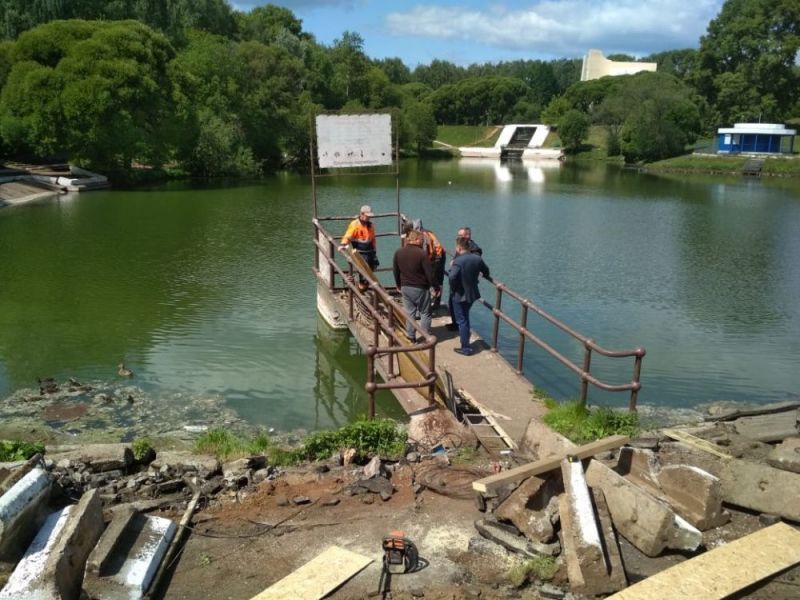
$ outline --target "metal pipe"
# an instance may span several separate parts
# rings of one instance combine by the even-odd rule
[[[587,343],[584,347],[584,356],[583,369],[584,373],[589,373],[591,365],[591,348]],[[588,381],[585,377],[581,377],[581,388],[580,401],[582,406],[585,406],[588,398]]]
[[[525,335],[521,332],[519,335],[519,342],[517,358],[517,374],[523,374],[523,361],[525,345]],[[528,311],[527,306],[523,305],[522,304],[521,325],[522,330],[527,330],[527,317]]]
[[[365,387],[368,394],[368,419],[370,420],[374,419],[375,413],[375,392],[377,388],[375,380],[375,359],[376,349],[373,345],[367,348],[367,367],[368,371],[367,376],[367,382]]]
[[[493,327],[492,345],[491,349],[494,353],[498,351],[499,322],[499,317],[495,316]],[[497,310],[501,310],[502,296],[503,291],[502,286],[498,285],[496,289],[496,300],[495,304],[497,308]]]

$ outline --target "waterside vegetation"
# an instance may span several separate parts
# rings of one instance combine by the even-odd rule
[[[622,156],[627,163],[650,163],[683,154],[695,140],[735,121],[783,122],[800,115],[796,91],[800,85],[800,71],[795,60],[800,44],[796,31],[800,9],[794,0],[726,0],[695,49],[677,49],[644,56],[639,60],[658,63],[658,72],[580,82],[580,59],[522,60],[461,66],[440,59],[411,69],[398,58],[372,59],[365,54],[363,37],[348,30],[330,45],[319,44],[290,10],[268,4],[246,12],[234,9],[226,0],[168,0],[153,11],[151,2],[58,2],[3,0],[0,6],[0,151],[4,157],[64,159],[81,166],[132,180],[164,176],[249,176],[280,168],[304,166],[308,159],[309,116],[321,111],[391,111],[395,114],[401,146],[406,153],[424,153],[436,139],[452,145],[494,143],[490,135],[437,134],[440,128],[452,126],[490,126],[510,122],[544,122],[557,125],[562,149],[583,157],[592,126],[605,129],[608,156]],[[614,59],[636,61],[636,57],[615,54]]]

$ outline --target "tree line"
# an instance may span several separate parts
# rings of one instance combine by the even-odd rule
[[[137,166],[167,167],[196,176],[246,175],[307,162],[310,116],[325,110],[391,110],[396,113],[401,147],[413,151],[430,147],[440,124],[472,125],[544,121],[558,125],[567,151],[578,148],[589,124],[600,124],[608,130],[610,150],[632,160],[650,160],[679,153],[700,134],[736,120],[783,120],[798,113],[798,26],[800,9],[795,0],[728,0],[700,42],[699,48],[664,52],[640,59],[659,64],[658,72],[580,82],[580,59],[512,61],[463,67],[438,59],[410,70],[399,58],[369,59],[360,34],[347,31],[331,45],[319,44],[289,9],[268,5],[245,12],[235,10],[223,0],[0,0],[0,141],[4,156],[68,157],[75,163],[106,172],[129,172]]]

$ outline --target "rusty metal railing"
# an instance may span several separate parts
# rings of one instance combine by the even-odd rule
[[[372,274],[367,272],[346,253],[338,251],[338,242],[322,226],[321,221],[335,221],[352,220],[353,216],[314,218],[312,222],[315,230],[314,243],[317,248],[313,270],[319,281],[328,287],[332,294],[347,291],[348,317],[351,321],[355,319],[355,306],[358,301],[369,316],[372,333],[372,343],[367,346],[367,382],[365,386],[369,400],[368,414],[370,419],[375,415],[375,391],[380,390],[426,388],[428,401],[434,402],[436,381],[435,357],[436,337],[425,332],[412,316],[396,303],[388,292]],[[399,355],[404,355],[422,376],[422,381],[394,381],[399,375]],[[409,344],[403,332],[402,339],[398,333],[398,314],[413,325],[418,340],[423,338],[424,342]],[[376,362],[383,356],[387,357],[386,372],[388,381],[378,382]],[[369,282],[368,290],[362,291],[354,281],[357,274]],[[373,218],[393,217],[399,219],[399,212],[377,214]],[[348,271],[344,270],[335,260],[338,255],[348,263]],[[381,335],[386,338],[388,345],[381,345]],[[337,274],[343,285],[336,286]],[[382,236],[397,236],[399,233],[387,233]],[[424,361],[420,356],[420,352],[427,352]],[[392,269],[378,269],[378,271],[387,271]]]
[[[523,362],[526,340],[530,340],[579,376],[581,384],[580,401],[585,405],[588,394],[588,385],[591,384],[600,389],[613,392],[630,391],[629,410],[635,412],[638,393],[641,388],[640,379],[642,360],[646,353],[644,348],[636,348],[632,350],[618,351],[607,350],[599,345],[593,340],[577,332],[548,313],[531,301],[523,297],[495,279],[489,282],[496,287],[496,297],[494,306],[482,298],[477,300],[490,310],[494,317],[491,347],[492,351],[497,352],[498,348],[499,325],[501,320],[511,326],[519,335],[516,357],[516,371],[521,374],[523,369]],[[528,327],[528,316],[531,312],[580,342],[584,348],[583,365],[579,366],[533,333]],[[597,379],[591,372],[592,352],[611,358],[620,358],[635,357],[631,382],[618,385],[608,384]],[[504,295],[508,296],[519,303],[521,307],[520,321],[517,322],[501,309]]]

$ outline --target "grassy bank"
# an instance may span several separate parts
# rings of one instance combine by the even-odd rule
[[[437,141],[447,145],[457,147],[461,146],[484,147],[493,147],[502,130],[502,126],[477,126],[455,125],[438,125]]]
[[[741,173],[744,165],[749,157],[741,156],[689,155],[684,155],[645,165],[648,170],[709,173]],[[800,158],[765,157],[762,171],[762,175],[785,176],[800,176]]]

